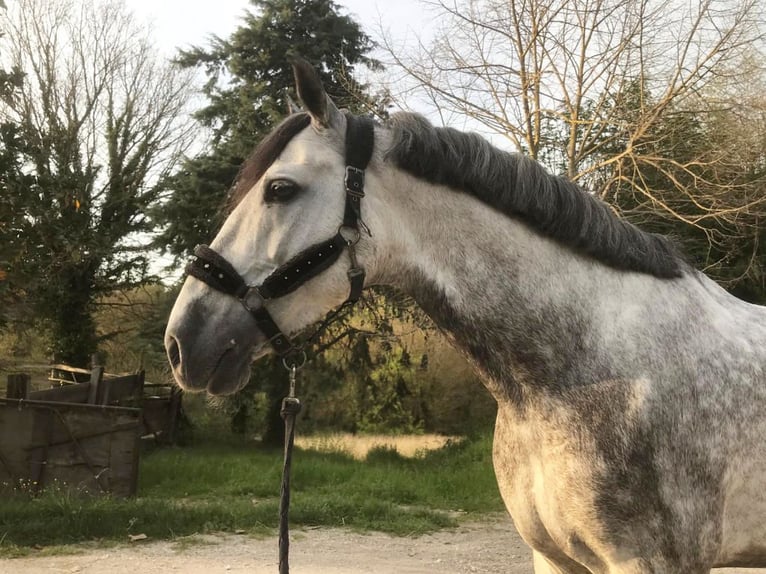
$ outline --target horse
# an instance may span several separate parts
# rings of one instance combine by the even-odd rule
[[[605,203],[526,156],[497,149],[480,136],[435,126],[417,114],[398,112],[378,124],[337,109],[311,66],[300,60],[293,63],[298,94],[306,111],[290,115],[261,142],[243,166],[231,194],[233,208],[209,248],[201,248],[168,319],[165,343],[174,378],[185,390],[233,393],[247,382],[252,359],[275,351],[289,355],[292,337],[350,298],[349,293],[375,285],[391,286],[409,295],[473,364],[498,405],[492,460],[501,495],[520,535],[532,549],[535,574],[708,573],[712,567],[766,565],[766,309],[735,298],[687,262],[667,238],[643,231],[618,217]],[[307,277],[302,267],[316,267]]]

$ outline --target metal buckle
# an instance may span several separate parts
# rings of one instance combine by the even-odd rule
[[[364,191],[364,186],[365,174],[364,170],[350,166],[346,166],[345,178],[344,181],[346,190],[348,194],[358,198],[361,198],[365,196]]]
[[[257,287],[249,287],[247,291],[240,300],[245,309],[251,313],[263,307],[265,303],[265,298],[261,294]]]

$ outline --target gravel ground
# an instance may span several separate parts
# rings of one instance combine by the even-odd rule
[[[531,552],[519,537],[508,517],[499,515],[482,521],[467,523],[455,529],[417,537],[394,537],[379,533],[360,534],[341,529],[309,529],[295,530],[292,537],[290,567],[294,574],[469,574],[478,573],[532,574]],[[277,572],[277,539],[273,537],[260,539],[234,535],[208,535],[172,542],[141,541],[118,547],[94,549],[86,545],[73,547],[77,554],[0,560],[0,574],[159,574],[170,573],[199,574],[273,574]],[[766,569],[719,569],[716,574],[766,574]]]

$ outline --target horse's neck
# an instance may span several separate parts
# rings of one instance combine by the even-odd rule
[[[617,307],[635,289],[635,300],[640,300],[655,279],[634,274],[620,273],[576,254],[466,195],[405,178],[405,182],[394,183],[401,190],[407,184],[412,187],[404,194],[397,194],[397,206],[389,205],[385,219],[396,231],[390,234],[379,280],[396,286],[411,294],[428,315],[439,325],[485,374],[493,392],[516,400],[527,389],[560,386],[591,376],[591,371],[605,368],[597,356],[605,340],[602,324],[605,310]]]

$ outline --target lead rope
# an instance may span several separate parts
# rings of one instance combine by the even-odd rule
[[[295,391],[297,368],[296,363],[289,366],[284,363],[289,372],[289,395],[283,399],[280,413],[285,423],[285,437],[283,470],[280,494],[279,519],[279,574],[289,574],[289,522],[288,518],[290,501],[290,477],[296,416],[301,412],[301,404],[299,399],[295,397]]]

